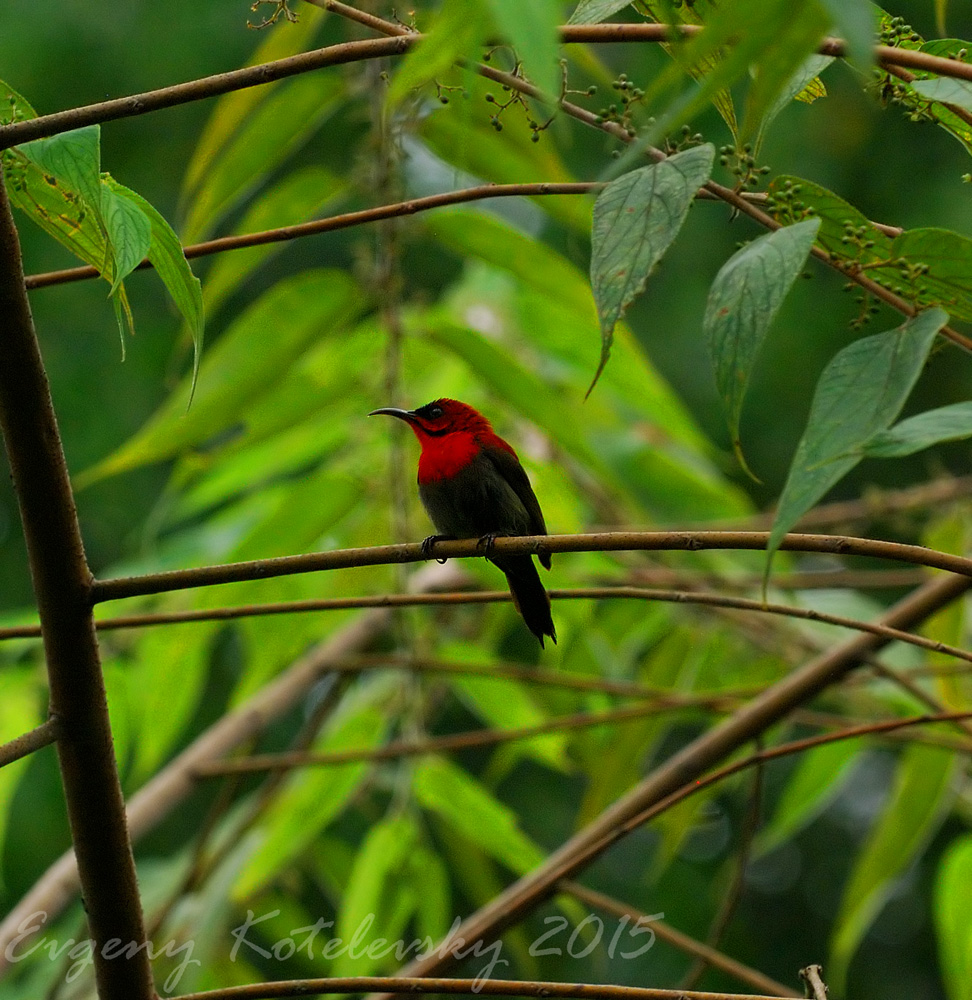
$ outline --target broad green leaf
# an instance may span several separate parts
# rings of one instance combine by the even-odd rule
[[[972,402],[962,402],[924,412],[906,419],[886,431],[880,432],[864,443],[862,450],[865,456],[883,458],[903,457],[942,442],[960,440],[972,436]]]
[[[386,99],[387,108],[394,108],[411,92],[443,77],[461,60],[478,60],[481,48],[489,29],[489,18],[485,4],[470,4],[462,0],[444,0],[420,43],[412,48],[401,62],[389,86]]]
[[[972,909],[969,905],[969,888],[972,884],[972,834],[966,834],[952,842],[941,861],[938,876],[935,881],[934,908],[935,923],[938,940],[942,975],[948,990],[949,1000],[972,1000]]]
[[[101,219],[100,150],[100,126],[93,125],[43,139],[36,140],[17,147],[33,164],[64,183],[66,187],[80,195],[97,220]]]
[[[269,883],[312,843],[334,818],[341,813],[372,765],[366,762],[298,769],[287,778],[284,790],[274,799],[264,822],[260,844],[247,861],[234,885],[232,895],[237,900],[245,899]],[[312,749],[320,753],[377,746],[381,741],[388,726],[382,686],[372,687],[345,701],[339,713],[324,730]]]
[[[766,570],[767,577],[772,559],[784,535],[824,494],[860,461],[860,446],[878,432],[887,428],[899,413],[921,371],[935,336],[948,319],[941,309],[930,309],[915,316],[894,330],[860,339],[842,350],[831,360],[818,381],[807,425],[794,457],[780,501],[768,544]]]
[[[812,749],[801,755],[798,764],[777,801],[772,817],[757,837],[755,844],[759,853],[766,853],[790,839],[819,815],[840,791],[860,749],[852,740],[842,740]]]
[[[118,183],[108,175],[104,175],[103,181],[120,196],[125,198],[141,211],[151,224],[151,241],[147,255],[190,331],[194,346],[192,376],[189,383],[188,400],[192,399],[201,359],[204,330],[204,315],[200,282],[193,273],[177,236],[163,216],[145,199],[130,189]]]
[[[601,327],[602,343],[601,358],[591,386],[595,384],[609,357],[615,325],[631,302],[644,288],[650,274],[681,228],[698,190],[710,179],[715,149],[706,144],[676,154],[658,163],[632,171],[612,182],[602,191],[595,202],[592,235],[591,282]]]
[[[875,268],[871,274],[873,278],[918,305],[939,305],[956,318],[972,322],[972,239],[951,231],[937,228],[921,228],[906,231],[895,239],[892,248],[892,260],[886,268]],[[927,272],[908,279],[903,274],[902,263],[916,267],[927,267]]]
[[[938,748],[914,745],[902,754],[889,800],[857,859],[845,888],[831,940],[831,956],[828,968],[828,982],[836,994],[845,994],[847,970],[859,944],[886,901],[895,881],[922,851],[941,823],[944,809],[951,796],[951,786],[957,763],[954,754]]]
[[[361,945],[353,956],[350,949],[337,956],[330,971],[332,976],[369,975],[382,964],[367,955],[367,945],[376,938],[394,941],[404,928],[392,926],[391,919],[403,886],[402,873],[419,844],[420,833],[412,816],[406,813],[381,820],[368,831],[355,857],[349,881],[341,903],[336,929],[337,936],[344,941],[359,940]]]
[[[513,46],[527,76],[532,81],[546,94],[555,98],[559,96],[560,86],[560,68],[557,61],[559,48],[558,29],[562,5],[559,0],[530,0],[529,4],[518,0],[487,0],[499,32]]]
[[[714,367],[717,388],[726,411],[733,448],[743,468],[748,468],[743,457],[739,428],[742,407],[751,374],[761,345],[785,297],[802,270],[820,226],[819,220],[811,219],[762,236],[738,251],[720,270],[710,290],[703,325]]]
[[[441,757],[426,757],[415,768],[413,787],[416,798],[425,808],[436,814],[458,832],[476,843],[488,854],[516,873],[522,874],[538,865],[543,860],[543,852],[519,827],[515,813],[508,807],[494,798],[490,792],[466,771]]]
[[[195,242],[213,230],[222,217],[265,180],[270,173],[295,151],[308,141],[324,119],[336,111],[345,93],[343,80],[339,75],[314,73],[298,76],[275,89],[250,114],[207,171],[192,197],[181,232],[186,243]]]
[[[233,231],[237,234],[246,234],[299,224],[317,216],[326,207],[330,208],[341,201],[348,189],[348,183],[320,166],[309,166],[290,173],[261,194],[247,210]],[[234,290],[260,266],[287,246],[284,241],[236,250],[216,256],[202,284],[203,301],[206,314],[211,318]]]
[[[163,460],[201,443],[240,420],[250,406],[275,387],[275,382],[316,339],[339,329],[356,310],[364,306],[353,282],[343,272],[315,269],[281,281],[248,308],[221,337],[200,368],[199,385],[193,407],[186,414],[184,405],[192,383],[188,378],[132,438],[111,455],[78,478],[79,486],[152,462]]]
[[[972,112],[972,83],[966,80],[942,77],[915,81],[911,84],[911,88],[921,96],[932,101],[955,105]]]
[[[867,72],[873,65],[878,23],[876,10],[870,0],[820,0],[832,18],[838,33],[846,41],[849,56],[857,68]]]
[[[100,189],[103,220],[114,252],[115,264],[113,272],[113,282],[110,294],[114,295],[120,288],[122,280],[149,255],[152,241],[152,223],[141,209],[122,189],[105,183]]]
[[[580,0],[570,17],[567,23],[572,24],[594,24],[601,23],[615,13],[622,10],[630,5],[631,0]]]

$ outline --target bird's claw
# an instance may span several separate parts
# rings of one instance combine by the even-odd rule
[[[453,540],[452,536],[435,534],[426,537],[421,544],[421,549],[422,555],[426,558],[432,557],[432,549],[435,543],[439,541]],[[446,563],[447,558],[436,558],[436,562],[441,565]]]
[[[480,537],[478,541],[478,546],[482,548],[485,554],[487,554],[494,548],[496,539],[501,534],[497,532],[490,532]]]

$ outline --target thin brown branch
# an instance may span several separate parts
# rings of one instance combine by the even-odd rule
[[[650,927],[659,939],[672,945],[687,954],[705,960],[708,965],[761,992],[788,997],[799,997],[799,993],[760,972],[689,936],[660,920],[653,919],[638,909],[570,880],[564,880],[558,884],[557,891],[569,894],[585,904],[622,919],[626,917],[637,925]]]
[[[428,554],[421,543],[356,548],[161,572],[156,574],[94,581],[91,598],[97,603],[128,597],[288,575],[363,566],[390,565],[436,559],[482,556],[485,550],[478,540],[436,541]],[[768,532],[724,531],[629,531],[586,534],[509,537],[497,538],[489,550],[499,554],[630,551],[764,550],[768,542]],[[819,535],[790,533],[781,540],[780,550],[868,556],[942,569],[965,576],[972,576],[972,559],[919,546],[851,536]]]
[[[534,725],[505,729],[484,729],[419,740],[397,740],[377,748],[352,749],[325,753],[291,752],[257,755],[201,765],[196,771],[197,777],[206,778],[236,774],[281,771],[310,766],[331,766],[353,762],[393,760],[408,757],[522,741],[544,735],[578,729],[591,728],[638,720],[676,708],[695,707],[728,712],[737,702],[724,696],[709,695],[692,698],[681,697],[672,702],[662,696],[651,703],[593,713],[583,712],[552,719]]]
[[[152,1000],[154,990],[148,957],[140,947],[145,937],[134,863],[116,765],[90,597],[92,577],[87,564],[51,395],[25,291],[19,241],[0,168],[0,340],[4,359],[0,369],[0,424],[19,507],[42,631],[50,692],[50,712],[58,721],[57,751],[73,842],[77,855],[89,929],[95,945],[93,958],[100,1000]],[[102,947],[113,939],[133,948],[109,960]]]
[[[380,38],[343,43],[277,60],[161,88],[156,90],[62,111],[0,126],[0,150],[40,138],[47,137],[86,126],[145,114],[150,112],[214,97],[250,87],[262,85],[321,68],[400,54],[412,44],[412,38]]]
[[[867,632],[972,663],[972,652],[933,639],[874,623],[785,604],[770,603],[722,594],[693,591],[675,591],[625,586],[553,589],[547,593],[554,600],[632,599],[723,608],[783,616]],[[396,594],[307,600],[127,616],[97,621],[96,628],[107,630],[168,624],[344,609],[479,604],[507,602],[512,599],[508,591],[486,591],[425,594]],[[38,635],[39,626],[16,626],[0,630],[0,639],[29,638]]]
[[[59,736],[59,726],[56,718],[51,718],[34,729],[0,746],[0,768],[21,759],[55,742]]]
[[[323,642],[243,703],[217,721],[140,789],[128,803],[128,819],[132,838],[137,839],[151,830],[198,787],[192,773],[200,764],[225,756],[293,708],[335,661],[341,661],[365,648],[385,631],[388,623],[388,611],[377,609],[362,616]],[[74,852],[68,851],[57,860],[0,923],[0,975],[17,959],[18,951],[30,937],[29,929],[44,931],[43,921],[37,922],[36,913],[45,913],[47,920],[53,920],[75,896],[78,888],[78,873]],[[455,585],[456,574],[452,567],[431,566],[423,569],[414,582],[417,588]]]
[[[538,197],[550,195],[585,194],[601,190],[605,184],[597,182],[489,184],[418,198],[263,231],[222,237],[184,247],[184,255],[190,259],[227,251],[286,241],[399,217],[403,217],[445,206],[495,198],[512,197]],[[29,275],[25,280],[29,290],[99,277],[101,273],[91,265]],[[152,268],[152,263],[146,259],[141,262],[136,269]]]
[[[274,998],[356,993],[380,990],[390,993],[445,994],[568,998],[572,1000],[780,1000],[762,995],[700,992],[620,986],[533,981],[508,981],[485,978],[475,979],[455,979],[363,976],[325,979],[281,981],[231,987],[211,991],[183,995],[179,1000],[270,1000]],[[462,955],[464,950],[461,944],[457,950]]]
[[[884,638],[864,633],[843,643],[788,675],[728,718],[674,754],[589,824],[579,831],[538,866],[465,920],[453,933],[468,943],[493,939],[549,897],[561,879],[570,878],[629,832],[631,821],[686,787],[692,787],[708,770],[858,666],[862,658],[885,645]],[[969,591],[972,579],[941,576],[922,586],[887,612],[880,621],[886,626],[909,629]],[[447,964],[447,957],[438,954],[411,962],[402,972],[409,975],[431,975]]]

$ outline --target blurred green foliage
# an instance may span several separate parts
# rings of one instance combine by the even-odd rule
[[[559,196],[444,209],[373,229],[361,228],[195,261],[207,314],[207,342],[194,401],[187,413],[193,343],[152,277],[136,272],[126,282],[138,325],[122,366],[105,288],[91,281],[31,293],[92,567],[100,576],[387,542],[404,522],[410,540],[429,531],[411,488],[414,444],[364,415],[375,406],[457,396],[482,410],[519,449],[553,531],[739,520],[778,496],[825,363],[859,335],[839,277],[816,266],[784,301],[755,363],[739,428],[757,484],[737,466],[707,353],[703,321],[709,287],[722,266],[758,229],[720,205],[696,201],[661,265],[614,333],[612,356],[589,400],[582,401],[599,359],[602,330],[589,285],[591,199]],[[371,913],[380,936],[436,937],[559,844],[714,718],[709,708],[689,707],[625,723],[444,756],[299,769],[264,798],[253,778],[219,796],[210,781],[137,846],[144,900],[158,940],[193,941],[195,966],[162,957],[155,971],[184,992],[274,977],[393,971],[399,963],[293,953],[284,964],[271,950],[324,917],[346,938]],[[492,125],[506,92],[474,75],[447,69],[420,93],[395,83],[395,66],[350,65],[103,127],[101,165],[172,220],[184,242],[267,227],[484,181],[598,180],[610,171],[619,142],[560,116],[545,129],[539,107],[512,103]],[[954,756],[936,748],[852,743],[767,769],[763,829],[725,950],[785,982],[832,947],[855,996],[964,997],[968,923],[952,896],[962,891],[969,807]],[[771,684],[833,633],[632,601],[560,601],[553,606],[561,644],[541,655],[508,604],[405,611],[370,650],[484,667],[482,676],[373,671],[346,683],[330,676],[267,732],[258,749],[283,749],[300,737],[321,753],[480,727],[516,727],[613,705],[613,696],[489,678],[498,660],[555,669],[570,677],[639,681],[678,695],[711,695]],[[0,76],[42,112],[142,90],[347,38],[347,24],[300,4],[300,22],[248,33],[245,3],[181,12],[140,2],[95,18],[86,4],[7,2],[0,42]],[[118,758],[129,795],[210,724],[360,614],[344,611],[106,633],[102,645]],[[880,223],[972,233],[967,150],[950,133],[864,91],[864,70],[836,62],[824,75],[825,99],[787,104],[764,134],[760,163],[820,185]],[[745,776],[689,801],[618,846],[591,870],[591,882],[701,938],[732,883],[751,780]],[[0,771],[0,910],[7,911],[68,843],[52,753]],[[690,963],[661,945],[625,961],[565,930],[545,956],[529,946],[562,915],[578,924],[587,913],[562,897],[505,938],[510,965],[494,974],[673,985]],[[111,607],[111,613],[394,592],[406,578],[395,569],[376,567],[185,592]],[[642,89],[673,64],[658,45],[566,48],[573,99],[610,116],[611,84],[623,72]],[[652,560],[607,553],[557,557],[550,586],[626,580],[640,568],[697,569],[751,582],[763,563],[759,554],[709,553]],[[10,738],[43,716],[44,684],[37,644],[17,641],[1,647],[0,739]],[[895,462],[861,461],[835,496],[967,469],[969,446],[960,442]],[[0,599],[8,621],[29,619],[30,585],[7,478],[0,488]],[[967,516],[944,510],[858,524],[855,530],[966,551]],[[907,412],[964,401],[972,384],[967,360],[945,347],[931,356]],[[854,717],[920,712],[921,703],[883,682],[830,691],[813,708]],[[67,968],[40,953],[0,985],[0,997],[39,996]],[[789,595],[794,602],[872,618],[898,591]],[[726,76],[710,88],[719,107],[697,112],[690,125],[717,147],[733,143]],[[19,216],[28,273],[66,265],[65,252]],[[746,106],[757,117],[792,73],[767,64]],[[928,635],[960,645],[968,638],[962,605],[929,622]],[[927,38],[935,33],[933,5],[912,0],[895,6]],[[928,689],[950,707],[968,706],[969,684],[961,676]],[[77,906],[46,931],[62,940],[83,935]],[[497,586],[497,572],[477,559],[461,566],[474,585]],[[232,932],[251,910],[263,918],[232,958]],[[972,18],[949,8],[949,34],[972,37]],[[927,663],[912,649],[887,654],[901,668]],[[802,35],[785,52],[789,71],[810,48]],[[380,107],[386,84],[400,103],[393,117]],[[739,985],[708,972],[703,989]],[[509,50],[498,49],[493,64],[511,68]],[[882,306],[880,330],[900,321]],[[406,510],[389,509],[404,488]]]

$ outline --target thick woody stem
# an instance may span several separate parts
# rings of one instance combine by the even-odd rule
[[[89,927],[95,946],[93,957],[101,1000],[150,1000],[154,993],[148,957],[140,946],[133,956],[124,949],[143,945],[144,931],[134,863],[114,754],[91,602],[92,577],[87,564],[50,392],[26,296],[18,237],[0,171],[0,408],[0,423],[22,520],[47,661],[52,717],[57,720],[59,761]]]

